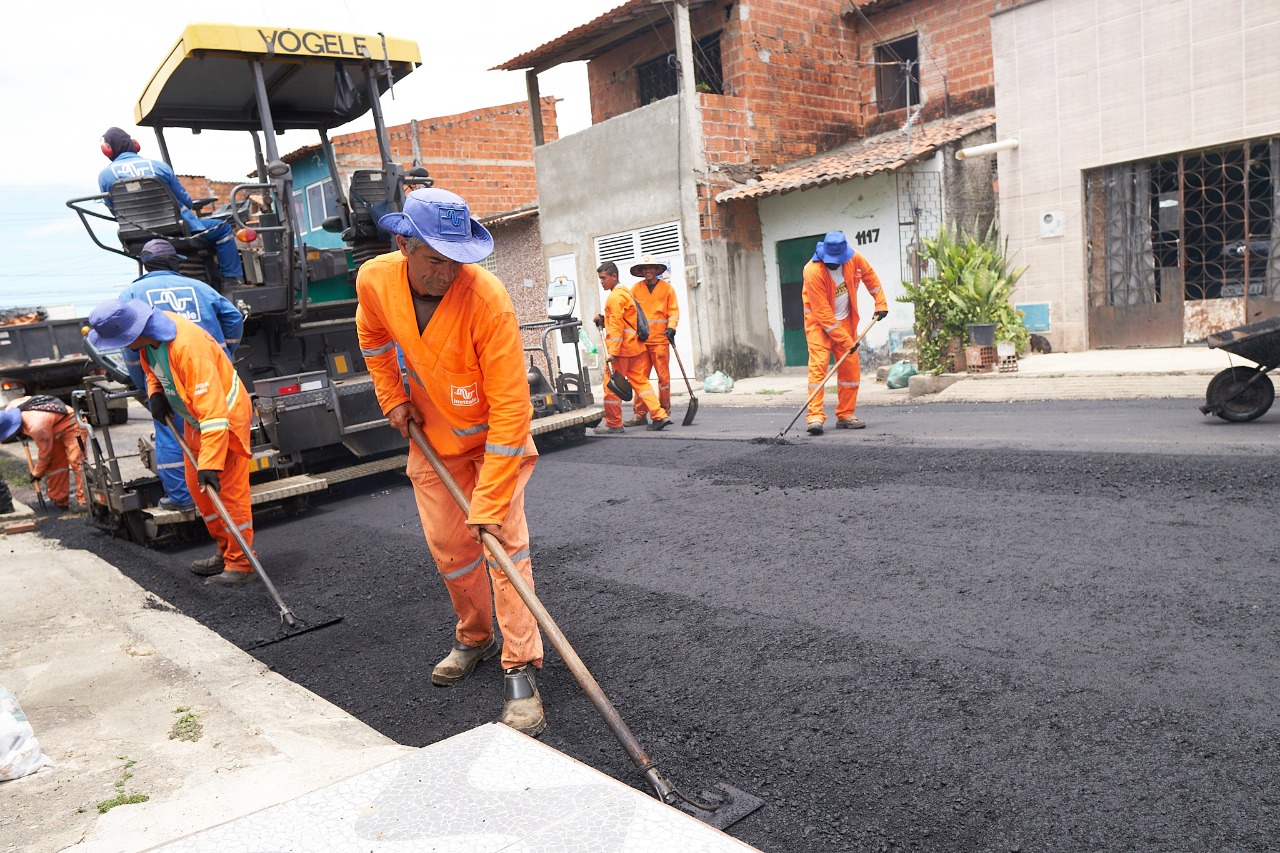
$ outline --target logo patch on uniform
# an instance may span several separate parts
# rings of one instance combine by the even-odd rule
[[[469,220],[466,209],[458,206],[447,206],[441,205],[439,209],[440,217],[440,235],[446,237],[468,237],[470,233]]]
[[[471,406],[475,405],[479,402],[478,387],[477,382],[467,386],[451,386],[452,402],[454,406]]]

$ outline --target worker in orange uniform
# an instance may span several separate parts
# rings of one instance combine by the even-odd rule
[[[184,436],[197,460],[196,467],[186,466],[186,477],[189,490],[222,557],[222,563],[194,573],[206,575],[205,585],[239,587],[256,577],[250,558],[227,528],[205,489],[217,492],[230,517],[250,549],[254,538],[249,478],[252,453],[250,441],[251,406],[249,395],[222,346],[200,326],[175,313],[154,309],[146,301],[110,299],[97,306],[89,317],[89,344],[100,350],[126,348],[137,352],[147,381],[148,406],[154,419],[163,420],[177,413],[185,423]]]
[[[833,355],[838,360],[855,345],[858,329],[857,285],[861,284],[874,299],[876,321],[888,316],[887,302],[878,277],[871,265],[849,245],[843,232],[833,231],[817,244],[814,256],[803,270],[803,297],[805,333],[808,347],[809,392],[818,391],[809,403],[806,419],[808,434],[816,436],[823,434],[825,419],[822,384]],[[841,364],[837,372],[837,429],[862,429],[866,424],[855,416],[861,370],[860,361],[855,352]]]
[[[38,395],[14,399],[0,415],[0,441],[7,441],[16,436],[34,441],[38,454],[31,471],[32,481],[38,490],[41,478],[45,481],[49,497],[58,507],[79,512],[84,502],[83,471],[83,442],[86,436],[85,430],[79,425],[69,407],[56,397]],[[74,496],[69,487],[73,476],[75,484]]]
[[[630,383],[636,398],[643,399],[646,411],[651,412],[654,420],[646,426],[649,431],[660,431],[672,423],[665,408],[653,390],[648,380],[649,369],[645,343],[638,338],[638,316],[636,299],[627,288],[619,286],[618,268],[613,261],[600,264],[597,271],[601,285],[608,294],[603,313],[595,318],[596,326],[602,327],[606,352],[606,367],[604,377],[604,423],[592,430],[599,434],[623,433],[622,401],[610,386],[609,380],[613,372],[625,376]]]
[[[676,330],[680,317],[676,293],[670,282],[660,276],[667,271],[667,265],[648,255],[630,269],[631,274],[643,278],[630,287],[630,292],[646,316],[650,333],[645,343],[645,354],[650,366],[643,368],[647,377],[651,370],[656,373],[658,398],[662,407],[670,413],[671,397],[670,349],[674,344]],[[648,423],[648,407],[643,398],[638,395],[633,398],[633,418],[623,426],[640,426]]]
[[[460,196],[435,187],[411,191],[401,212],[380,216],[379,227],[395,235],[397,252],[378,256],[362,264],[357,279],[357,328],[359,344],[388,424],[407,437],[409,422],[417,423],[470,503],[470,516],[465,516],[415,444],[411,445],[407,467],[426,540],[452,601],[457,618],[452,649],[432,670],[432,684],[449,687],[467,678],[480,662],[500,653],[493,617],[502,633],[501,662],[504,672],[504,705],[500,722],[536,738],[547,725],[535,674],[544,661],[542,639],[536,621],[500,567],[487,559],[479,535],[483,529],[498,538],[525,581],[534,585],[523,496],[538,456],[530,431],[532,410],[518,322],[507,290],[496,277],[477,264],[493,251],[493,239]],[[403,381],[396,349],[402,350],[408,382]]]

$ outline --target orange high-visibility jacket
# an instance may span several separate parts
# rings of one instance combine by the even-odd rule
[[[196,468],[200,470],[222,470],[228,451],[247,458],[252,456],[250,433],[252,409],[249,395],[222,346],[203,328],[173,312],[163,312],[176,322],[177,332],[173,340],[142,348],[140,361],[147,378],[148,396],[162,390],[173,409],[200,432],[200,446]]]
[[[362,265],[357,278],[358,306],[356,316],[359,343],[383,413],[409,401],[424,415],[423,430],[435,451],[443,457],[460,456],[483,446],[485,457],[471,500],[470,524],[502,524],[515,493],[522,455],[535,452],[529,440],[532,409],[521,335],[511,299],[500,280],[476,264],[463,264],[423,333],[419,334],[407,274],[406,257],[398,252],[377,256]],[[410,391],[406,394],[395,349],[397,344],[403,353]]]
[[[675,290],[669,281],[659,278],[652,292],[643,280],[635,283],[630,290],[633,297],[643,310],[649,323],[650,333],[645,345],[666,347],[669,343],[665,336],[666,328],[677,328],[680,317]]]
[[[69,429],[81,431],[71,413],[61,414],[33,409],[21,412],[22,431],[36,443],[38,455],[31,473],[36,477],[42,477],[47,473],[54,455],[54,446],[65,431]]]
[[[887,301],[876,273],[862,255],[856,253],[841,269],[849,292],[850,310],[848,320],[842,324],[836,320],[834,312],[837,285],[829,270],[820,261],[811,261],[803,268],[803,290],[804,322],[807,341],[818,335],[817,342],[822,344],[821,334],[829,337],[837,346],[841,353],[853,345],[859,320],[856,287],[859,282],[874,298],[876,311],[888,311]]]
[[[609,293],[604,307],[606,344],[609,355],[627,357],[639,355],[645,351],[645,344],[639,341],[637,333],[638,317],[635,296],[623,285],[615,285]],[[651,328],[648,340],[652,340],[655,333]]]

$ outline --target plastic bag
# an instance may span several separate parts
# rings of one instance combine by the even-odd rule
[[[716,371],[704,379],[703,390],[708,393],[727,393],[733,390],[734,384],[734,380],[727,374],[721,371]]]
[[[914,364],[907,360],[899,360],[892,365],[889,371],[886,382],[887,387],[891,389],[899,389],[908,387],[910,376],[915,375],[919,373]]]
[[[12,693],[0,685],[0,781],[14,780],[30,774],[54,767],[54,763],[42,753],[33,729]]]

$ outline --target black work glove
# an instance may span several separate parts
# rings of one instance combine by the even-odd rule
[[[197,481],[199,485],[210,488],[216,492],[220,492],[220,486],[219,471],[210,469],[202,469],[197,471]]]
[[[889,312],[886,310],[882,311],[876,311],[873,316],[876,321],[881,320],[887,317]]]
[[[859,342],[855,342],[849,352],[851,353],[855,352],[859,349],[860,345],[860,340]]]
[[[167,424],[169,419],[173,416],[173,410],[166,397],[163,392],[157,392],[150,395],[148,399],[148,407],[154,419]]]
[[[603,314],[597,314],[593,320],[594,323],[599,329],[603,329],[605,325],[605,319]]]
[[[675,328],[669,326],[665,331],[665,335],[670,343],[674,344],[676,332]]]

